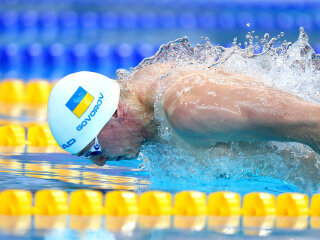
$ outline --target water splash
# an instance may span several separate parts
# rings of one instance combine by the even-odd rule
[[[206,149],[193,148],[180,140],[172,131],[164,116],[160,102],[156,100],[155,107],[155,115],[160,124],[159,131],[162,139],[161,143],[154,143],[143,146],[142,152],[148,159],[145,166],[151,173],[152,177],[159,179],[168,179],[176,180],[184,184],[199,185],[203,184],[209,186],[222,179],[232,184],[244,178],[250,178],[256,176],[266,176],[284,180],[304,189],[304,191],[315,191],[320,189],[318,182],[320,174],[320,155],[316,153],[307,146],[299,143],[267,142],[254,143],[246,142],[234,142],[222,143],[217,147]],[[253,31],[247,34],[245,44],[239,44],[235,38],[231,47],[214,46],[208,38],[204,38],[205,42],[192,47],[187,37],[180,38],[167,44],[162,45],[154,56],[144,59],[137,67],[130,69],[132,73],[146,66],[157,63],[170,62],[178,66],[199,68],[203,69],[216,67],[228,72],[236,72],[254,76],[263,84],[294,94],[310,102],[320,103],[320,56],[315,54],[315,52],[308,42],[308,37],[303,28],[300,28],[300,33],[296,42],[292,43],[284,40],[279,44],[280,38],[284,36],[284,32],[275,37],[270,38],[267,32],[259,42]]]

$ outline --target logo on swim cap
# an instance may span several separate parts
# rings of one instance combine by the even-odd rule
[[[78,88],[66,104],[66,107],[72,112],[79,118],[81,117],[91,104],[93,100],[94,99],[92,95],[91,95],[85,90],[80,86]]]

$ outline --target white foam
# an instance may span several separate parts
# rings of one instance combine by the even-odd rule
[[[146,164],[146,168],[150,171],[152,176],[159,178],[163,176],[170,177],[192,184],[214,184],[215,179],[220,178],[235,180],[256,175],[272,177],[284,180],[294,184],[308,191],[320,190],[318,181],[320,173],[320,156],[309,147],[299,143],[270,142],[235,142],[221,143],[220,146],[207,149],[192,147],[177,137],[166,120],[162,106],[159,100],[162,93],[161,89],[155,103],[155,116],[160,124],[159,131],[161,138],[160,142],[143,146],[142,151],[145,157],[149,159]],[[207,38],[205,44],[198,44],[193,48],[187,37],[181,38],[161,46],[157,53],[153,56],[145,59],[135,68],[130,70],[134,72],[148,65],[163,62],[174,62],[179,66],[189,68],[206,69],[214,66],[230,72],[236,72],[254,76],[257,80],[266,85],[294,94],[312,102],[320,103],[320,76],[319,72],[320,66],[319,58],[309,44],[307,35],[301,27],[298,40],[292,44],[284,41],[278,48],[274,46],[283,34],[270,39],[268,33],[259,42],[254,42],[255,38],[252,32],[247,35],[248,43],[244,44],[246,48],[241,48],[235,39],[232,47],[213,46]],[[254,53],[260,48],[261,53]],[[127,75],[127,71],[120,76]]]

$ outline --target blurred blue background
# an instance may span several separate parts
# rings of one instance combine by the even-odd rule
[[[54,80],[74,71],[87,70],[99,72],[114,78],[116,69],[134,67],[145,57],[151,56],[158,48],[162,44],[183,36],[188,36],[193,44],[201,42],[201,36],[209,37],[212,43],[227,46],[231,45],[235,36],[240,42],[245,40],[245,36],[248,31],[255,31],[255,35],[262,37],[267,31],[272,36],[276,36],[282,32],[286,33],[283,39],[294,42],[298,36],[300,26],[304,27],[310,38],[311,45],[318,53],[320,49],[320,2],[314,1],[288,1],[236,0],[232,1],[188,0],[141,0],[137,1],[129,0],[0,0],[0,79],[12,77],[28,80],[32,78],[43,78]]]

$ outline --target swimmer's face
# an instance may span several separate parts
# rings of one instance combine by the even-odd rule
[[[127,159],[132,159],[138,156],[142,140],[141,138],[137,137],[133,130],[127,122],[127,121],[117,115],[119,112],[117,111],[100,132],[97,137],[102,149],[102,154],[90,157],[90,158],[96,165],[103,166],[106,161],[120,160]],[[93,140],[88,146],[81,151],[78,155],[79,156],[83,155],[86,156],[89,150],[94,143]]]

